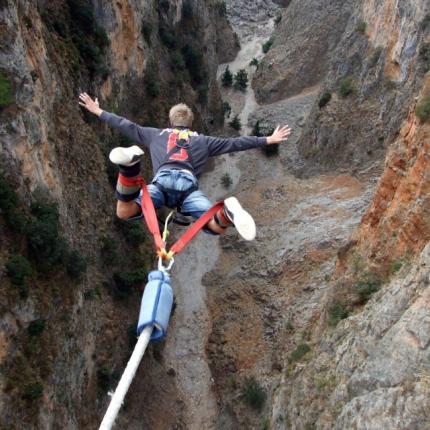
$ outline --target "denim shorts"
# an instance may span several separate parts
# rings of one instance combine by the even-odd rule
[[[147,187],[154,205],[156,209],[166,206],[171,209],[178,208],[182,214],[192,216],[195,220],[205,213],[212,205],[211,201],[201,191],[197,189],[198,185],[196,177],[190,172],[183,170],[160,170],[155,176],[151,183]],[[181,202],[184,193],[194,188],[197,190],[192,192]],[[134,201],[141,206],[141,192],[140,194]],[[158,184],[165,190],[164,194],[154,183]]]

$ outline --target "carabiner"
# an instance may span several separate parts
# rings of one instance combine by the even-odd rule
[[[165,273],[168,273],[172,267],[174,263],[174,259],[172,256],[169,260],[169,264],[166,266],[163,265],[163,259],[160,257],[159,256],[158,263],[158,270]]]

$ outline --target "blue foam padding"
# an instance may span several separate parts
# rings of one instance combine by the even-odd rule
[[[137,331],[138,337],[147,325],[154,325],[152,334],[150,339],[153,341],[163,339],[166,335],[171,311],[173,303],[173,291],[170,285],[170,279],[168,275],[160,271],[151,271],[148,276],[148,282],[145,288],[141,303],[141,306]]]

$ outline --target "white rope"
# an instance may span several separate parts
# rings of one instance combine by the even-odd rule
[[[139,337],[133,352],[132,356],[131,356],[124,372],[112,398],[108,408],[101,424],[98,430],[109,430],[111,429],[118,414],[126,394],[132,381],[149,342],[153,327],[154,326],[147,326],[142,332]]]

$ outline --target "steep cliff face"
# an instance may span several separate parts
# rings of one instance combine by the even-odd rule
[[[360,228],[354,235],[353,240],[357,240],[357,247],[351,249],[351,253],[356,251],[381,267],[387,269],[393,261],[407,259],[419,253],[429,241],[428,210],[427,202],[429,197],[428,180],[428,161],[429,125],[416,117],[413,105],[412,110],[400,131],[399,136],[391,146],[386,159],[385,168],[374,197],[372,204],[363,218]],[[427,78],[420,97],[424,99],[429,90],[429,78]]]
[[[259,244],[239,244],[233,235],[221,239],[221,252],[217,265],[203,278],[208,290],[212,329],[207,349],[219,403],[218,428],[322,429],[425,428],[429,405],[425,397],[428,353],[427,331],[427,247],[428,239],[426,213],[428,123],[415,117],[416,97],[421,101],[428,97],[428,4],[424,2],[327,2],[323,10],[317,2],[291,2],[274,28],[273,45],[258,66],[253,82],[258,105],[250,120],[269,126],[287,122],[294,126],[289,145],[279,147],[278,155],[267,159],[249,152],[234,161],[241,171],[240,180],[234,182],[234,193],[258,215]],[[389,153],[383,168],[386,147]]]
[[[1,315],[1,428],[60,428],[65,429],[96,428],[109,399],[105,393],[115,384],[134,341],[132,333],[139,306],[139,286],[152,263],[152,246],[140,229],[129,229],[113,221],[113,191],[108,181],[106,155],[111,146],[129,144],[81,111],[77,104],[77,96],[82,89],[98,97],[102,106],[146,124],[165,125],[170,104],[183,100],[196,109],[198,126],[205,129],[222,122],[220,100],[215,78],[217,62],[233,55],[238,46],[219,2],[169,1],[162,2],[60,0],[48,2],[3,1],[0,5],[1,154],[0,289],[2,298]],[[174,379],[168,375],[159,350],[155,346],[146,359],[146,372],[142,371],[133,387],[134,396],[129,399],[120,426],[131,429],[145,425],[153,429],[181,424],[182,408]],[[60,252],[59,242],[74,250],[66,263],[57,258],[51,270],[42,272],[42,263],[33,250],[36,231],[47,255],[48,233],[53,235],[51,252]],[[58,233],[56,212],[51,206],[29,207],[34,204],[57,202],[62,233]],[[9,266],[15,254],[24,259],[24,266]],[[78,260],[84,273],[75,273],[76,262],[71,261],[71,255]],[[18,214],[25,215],[24,229],[18,228]],[[142,415],[141,404],[149,399],[153,400]],[[24,275],[26,258],[32,273]],[[224,37],[216,36],[221,29]],[[16,199],[13,188],[22,202]]]

